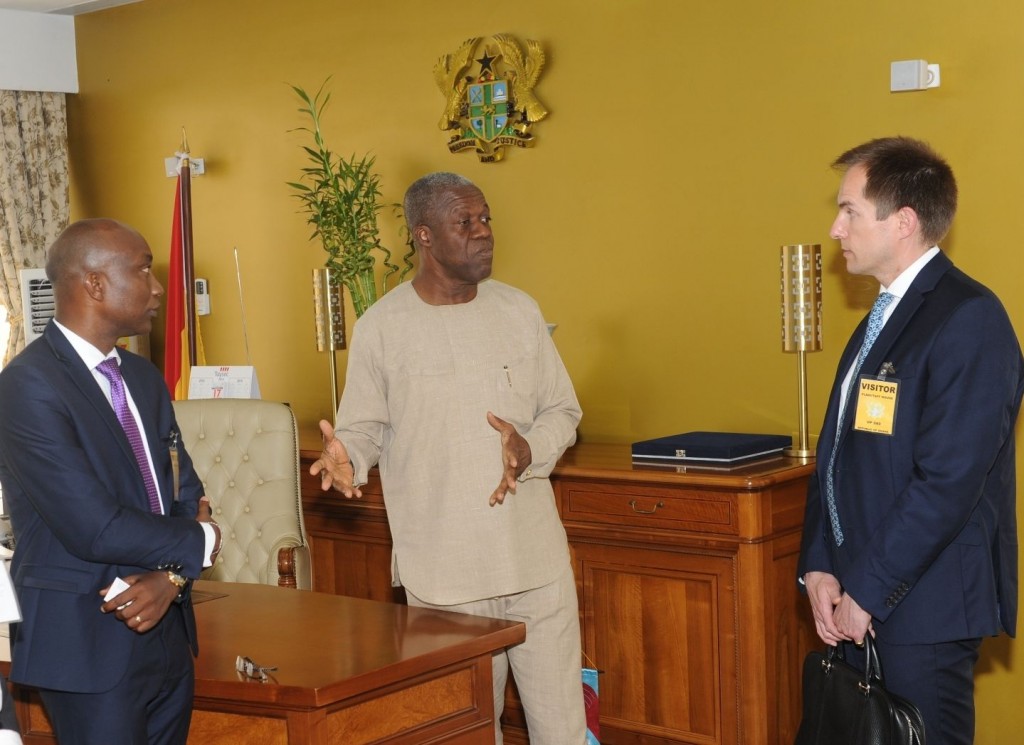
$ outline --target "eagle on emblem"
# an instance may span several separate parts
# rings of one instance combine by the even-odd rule
[[[438,127],[443,130],[459,128],[461,126],[462,110],[467,82],[463,73],[470,65],[478,38],[474,37],[465,41],[454,53],[441,56],[433,69],[435,81],[446,99],[446,105]]]
[[[522,113],[523,125],[541,120],[549,113],[533,92],[544,66],[545,56],[539,42],[532,40],[525,41],[528,52],[525,60],[519,46],[515,40],[506,34],[496,34],[493,38],[511,72],[509,79],[511,84],[514,107]]]

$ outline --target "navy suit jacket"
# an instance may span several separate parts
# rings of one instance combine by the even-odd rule
[[[1000,302],[990,291],[955,268],[942,252],[924,266],[887,322],[865,360],[860,375],[877,376],[887,362],[896,370],[887,376],[900,382],[893,435],[854,431],[855,385],[843,422],[837,424],[840,386],[863,342],[866,319],[859,325],[842,356],[819,439],[816,471],[809,484],[799,575],[818,570],[836,575],[846,592],[871,615],[879,637],[896,644],[930,644],[1016,631],[1017,599],[1017,550],[1014,429],[1024,387],[1024,362],[1014,330]],[[825,475],[838,425],[840,434],[833,481],[844,540],[842,548],[834,545],[824,494]]]
[[[164,564],[182,564],[185,577],[199,577],[205,548],[204,532],[195,519],[202,486],[183,447],[179,446],[180,498],[175,502],[169,449],[177,426],[163,377],[148,360],[120,350],[122,375],[139,410],[164,501],[165,515],[151,514],[141,473],[121,426],[101,388],[61,331],[50,323],[41,338],[33,342],[0,373],[0,479],[16,540],[12,571],[24,620],[12,627],[12,681],[55,690],[94,693],[110,690],[125,675],[139,636],[111,614],[100,613],[100,591],[117,577],[146,572]],[[172,604],[167,614],[182,614],[195,652],[195,620],[190,602]]]

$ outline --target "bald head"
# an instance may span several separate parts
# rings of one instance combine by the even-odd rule
[[[113,258],[112,243],[111,239],[122,232],[141,238],[137,231],[124,224],[110,218],[95,218],[77,221],[68,226],[58,237],[51,246],[48,253],[46,265],[46,274],[53,286],[56,295],[62,288],[66,290],[73,282],[87,271],[99,269]]]
[[[151,273],[152,255],[144,238],[133,228],[113,219],[97,218],[78,221],[66,228],[50,247],[46,265],[46,273],[52,284],[56,303],[56,320],[95,345],[102,351],[108,351],[119,337],[149,332],[163,289]]]

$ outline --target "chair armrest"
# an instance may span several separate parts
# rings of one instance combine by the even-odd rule
[[[291,544],[278,547],[277,551],[271,554],[271,560],[276,562],[277,586],[300,589],[312,589],[310,553],[307,546]],[[272,572],[269,578],[273,578]]]

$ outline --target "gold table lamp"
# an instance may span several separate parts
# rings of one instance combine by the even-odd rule
[[[337,370],[335,355],[336,350],[346,350],[344,307],[342,284],[333,281],[328,267],[313,270],[314,307],[317,351],[328,353],[332,400],[332,422],[337,414],[339,403]]]
[[[816,454],[809,444],[806,363],[806,352],[821,351],[821,275],[822,269],[820,244],[799,244],[781,246],[781,291],[782,343],[784,352],[797,352],[799,357],[798,372],[799,440],[797,447],[786,449],[783,454],[793,457],[810,458]]]

